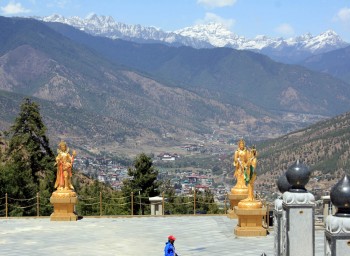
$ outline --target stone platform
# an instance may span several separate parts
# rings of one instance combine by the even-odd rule
[[[50,221],[50,217],[38,218],[22,218],[10,219],[0,218],[0,255],[14,256],[19,255],[49,255],[53,256],[70,255],[95,255],[132,256],[141,254],[147,256],[162,255],[167,236],[171,234],[178,238],[175,242],[176,250],[180,256],[193,256],[197,255],[206,256],[218,255],[223,256],[259,256],[264,252],[270,256],[274,255],[274,235],[273,231],[265,237],[236,237],[232,231],[237,224],[237,220],[228,219],[226,215],[209,216],[205,215],[198,216],[134,217],[103,217],[85,218],[81,220],[70,222],[64,222]],[[324,230],[316,230],[316,252],[315,256],[324,256],[323,249]]]

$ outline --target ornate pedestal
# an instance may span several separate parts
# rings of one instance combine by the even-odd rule
[[[332,216],[328,216],[326,220],[325,241],[325,255],[337,256],[342,255],[350,255],[350,177],[345,174],[343,178],[331,189],[330,198],[331,202],[337,209],[336,213]]]
[[[79,218],[78,217],[74,212],[74,206],[76,205],[77,201],[77,196],[75,192],[71,190],[62,190],[58,191],[58,190],[54,192],[53,191],[52,197],[51,195],[50,201],[54,206],[54,212],[51,214],[50,219],[52,221],[75,221]]]
[[[237,219],[237,216],[234,211],[234,207],[236,207],[240,201],[247,198],[248,196],[248,188],[237,188],[233,187],[230,194],[228,194],[228,197],[230,201],[230,208],[228,211],[228,217],[231,219]]]
[[[235,213],[238,217],[238,223],[235,229],[234,230],[234,234],[237,236],[266,236],[267,234],[267,230],[262,226],[263,222],[263,216],[266,216],[267,211],[265,207],[257,208],[241,208],[237,206],[234,209]]]
[[[350,255],[350,217],[344,217],[328,216],[326,220],[325,241],[325,255]]]
[[[287,191],[283,195],[283,201],[282,205],[283,209],[282,216],[282,246],[282,255],[296,256],[300,255],[307,256],[315,256],[315,235],[314,214],[315,200],[313,195],[309,192],[297,193]]]

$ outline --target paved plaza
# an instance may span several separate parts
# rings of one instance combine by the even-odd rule
[[[225,216],[204,216],[167,216],[149,217],[87,218],[74,222],[54,222],[47,218],[20,218],[0,219],[0,255],[103,255],[134,256],[138,255],[149,256],[162,256],[167,236],[171,234],[176,237],[175,246],[179,256],[201,255],[254,256],[259,256],[265,252],[267,256],[274,255],[274,234],[272,230],[267,237],[236,237],[233,232],[234,228],[237,224],[237,220],[230,219]],[[316,256],[323,256],[323,244],[324,234],[323,230],[316,230]]]

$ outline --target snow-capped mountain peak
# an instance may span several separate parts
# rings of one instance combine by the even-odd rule
[[[345,47],[349,44],[344,41],[343,41],[337,33],[332,30],[328,30],[316,36],[313,36],[309,33],[303,35],[295,38],[291,38],[285,41],[287,42],[289,46],[293,46],[297,47],[301,49],[307,50],[314,54],[328,51],[333,50],[340,48]]]
[[[226,28],[223,24],[217,23],[209,23],[207,24],[199,24],[192,27],[186,27],[186,28],[174,31],[174,33],[187,37],[195,38],[202,41],[206,41],[213,45],[213,46],[220,47],[236,44],[236,41],[240,38],[234,34]]]
[[[100,27],[112,27],[116,25],[116,23],[112,16],[99,16],[95,14],[91,13],[93,14],[88,15],[84,20],[86,24],[95,25],[93,26]]]
[[[280,38],[272,38],[265,35],[259,35],[252,39],[246,39],[245,37],[236,35],[228,29],[223,24],[217,23],[199,24],[174,31],[175,32],[166,32],[160,29],[152,27],[146,27],[139,25],[129,25],[115,21],[112,16],[100,16],[92,13],[85,18],[73,17],[67,18],[56,14],[48,17],[38,18],[46,22],[58,22],[67,24],[77,28],[93,35],[103,36],[115,39],[117,38],[139,42],[161,42],[171,44],[190,46],[196,48],[219,47],[230,47],[241,50],[250,50],[264,53],[275,59],[280,60],[280,56],[286,56],[293,57],[293,54],[299,58],[291,61],[292,62],[298,61],[307,55],[326,52],[350,45],[344,41],[333,30],[328,30],[314,37],[309,33],[293,38],[286,39]]]
[[[174,33],[181,34],[181,33],[189,35],[193,34],[194,35],[201,34],[205,34],[209,35],[210,34],[220,36],[225,35],[229,35],[233,34],[222,24],[220,23],[210,22],[212,23],[204,24],[199,24],[192,27],[188,27],[178,30],[174,31]]]

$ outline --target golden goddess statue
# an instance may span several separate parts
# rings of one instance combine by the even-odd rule
[[[257,160],[256,155],[257,157],[257,152],[255,148],[255,146],[253,146],[249,153],[248,167],[247,167],[245,172],[244,175],[244,179],[248,187],[248,198],[245,200],[249,201],[253,201],[255,200],[254,195],[254,183],[256,179],[256,172]]]
[[[247,186],[245,185],[244,174],[244,173],[248,166],[249,155],[249,151],[248,151],[245,146],[245,142],[242,138],[238,143],[238,147],[234,154],[233,165],[235,167],[234,176],[237,180],[236,184],[232,190],[242,192],[244,195],[247,191]]]
[[[59,147],[57,151],[58,154],[56,158],[57,171],[57,175],[56,180],[54,187],[58,190],[74,190],[74,188],[71,182],[72,172],[72,168],[74,160],[76,153],[74,149],[71,156],[69,153],[69,149],[64,141],[59,142]]]
[[[248,152],[248,157],[247,166],[244,171],[244,181],[248,188],[248,194],[247,198],[242,200],[238,203],[238,207],[241,208],[261,208],[262,206],[262,202],[258,200],[255,199],[254,192],[254,185],[257,175],[256,176],[257,158],[257,152],[255,146],[253,146]]]

